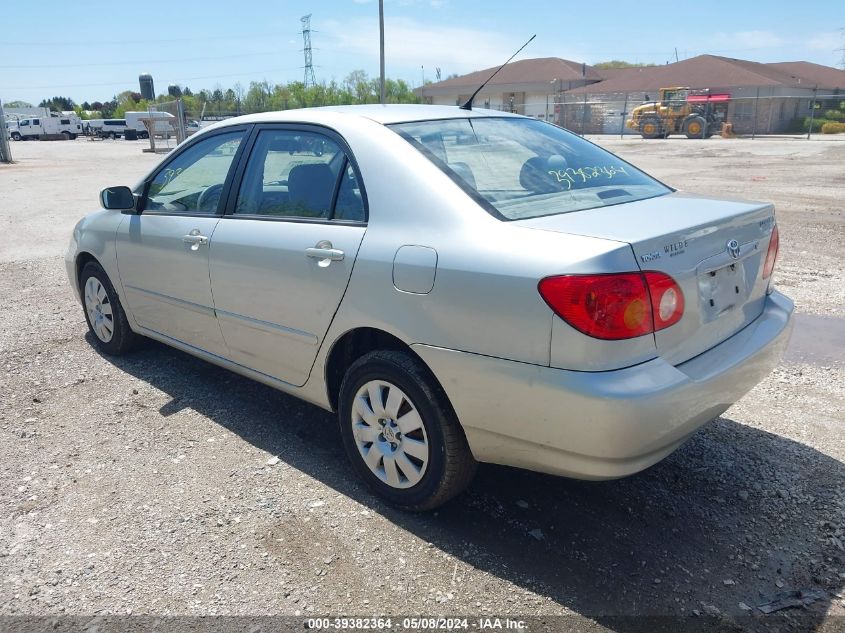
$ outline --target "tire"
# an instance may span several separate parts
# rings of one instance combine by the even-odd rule
[[[15,132],[13,134],[12,132],[11,138],[16,141],[20,141],[22,137],[21,136],[19,133]]]
[[[661,138],[665,132],[658,117],[654,116],[647,116],[642,119],[640,123],[639,129],[642,137],[646,139],[652,139]]]
[[[117,136],[114,132],[112,132],[108,134],[108,137],[113,140],[114,140],[118,137]]]
[[[64,131],[60,134],[63,136],[64,140],[70,140],[73,138],[71,134],[69,132],[65,131]]]
[[[131,329],[117,294],[106,273],[99,263],[93,261],[86,263],[80,274],[80,292],[85,318],[97,348],[105,354],[116,356],[123,355],[133,348],[139,337]]]
[[[338,411],[339,423],[345,449],[354,469],[372,490],[391,504],[407,510],[422,511],[434,509],[464,491],[474,476],[477,466],[456,416],[443,390],[420,360],[400,351],[374,351],[364,355],[350,366],[341,385]],[[371,455],[373,467],[369,466],[365,455]]]
[[[684,121],[683,131],[687,138],[694,139],[699,139],[704,137],[704,131],[706,126],[706,122],[704,118],[700,116],[693,116]]]

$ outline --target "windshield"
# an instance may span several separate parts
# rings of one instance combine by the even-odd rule
[[[526,118],[480,118],[440,120],[396,124],[389,126],[424,154],[495,216],[505,220],[515,220],[578,211],[665,195],[672,190],[614,155],[556,126]]]

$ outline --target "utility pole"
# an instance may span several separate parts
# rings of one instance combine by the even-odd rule
[[[841,53],[840,66],[842,70],[845,70],[845,45],[835,50]],[[843,42],[845,44],[845,27],[840,29]]]
[[[6,120],[2,104],[2,100],[0,100],[0,162],[12,163],[10,147],[5,126]]]
[[[380,100],[383,105],[386,101],[385,94],[385,66],[384,43],[384,0],[379,0],[379,17],[380,39]]]

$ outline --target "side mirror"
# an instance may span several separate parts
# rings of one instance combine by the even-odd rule
[[[103,189],[100,195],[100,201],[103,208],[109,210],[117,210],[135,213],[135,197],[131,190],[125,186],[117,186]]]

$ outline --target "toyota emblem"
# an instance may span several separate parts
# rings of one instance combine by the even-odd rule
[[[740,254],[740,247],[739,243],[736,239],[732,239],[727,242],[727,250],[730,255],[733,259],[739,258]]]

